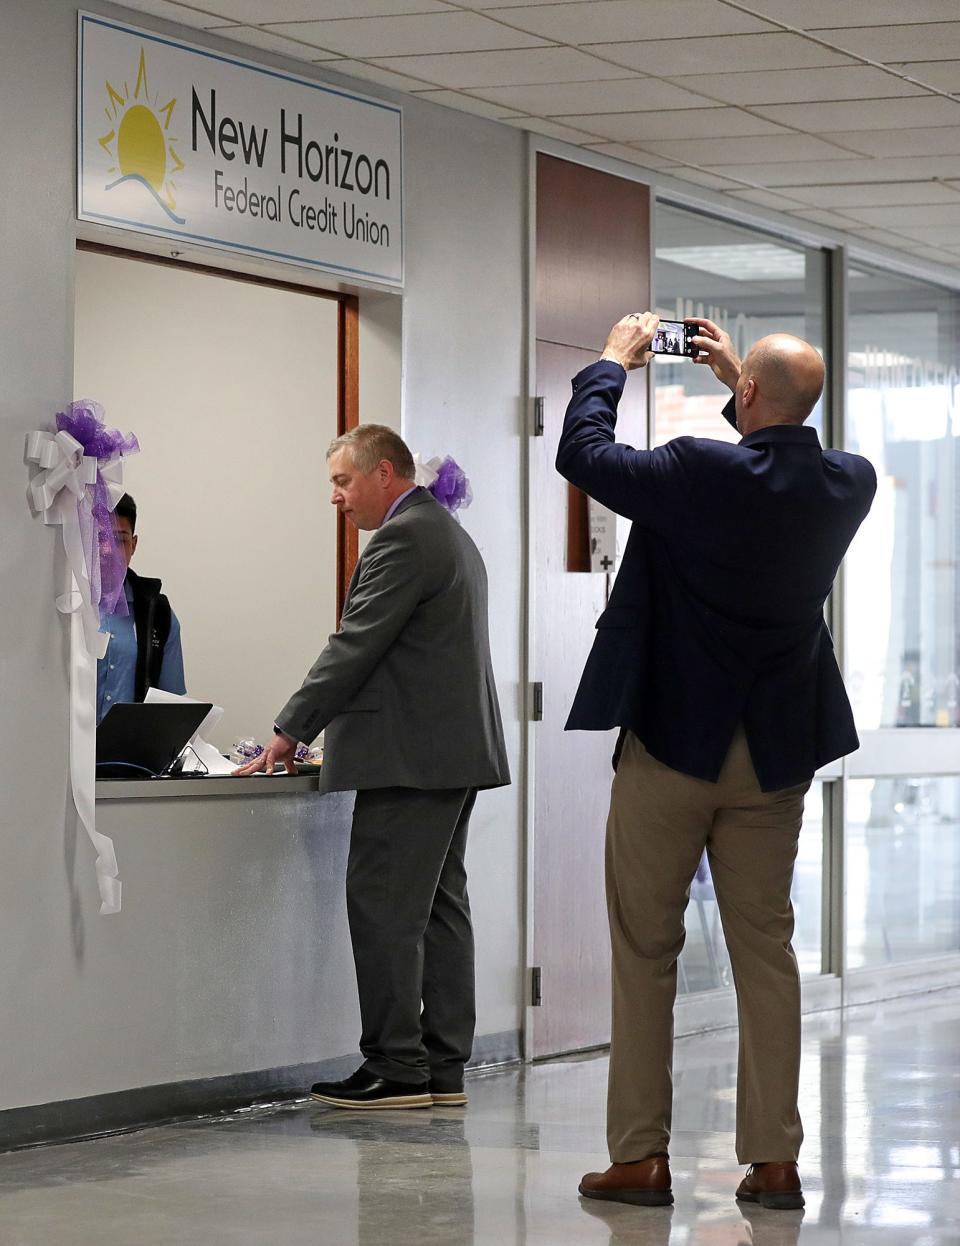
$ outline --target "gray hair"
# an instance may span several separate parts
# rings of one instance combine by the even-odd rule
[[[329,446],[326,454],[327,460],[340,449],[349,449],[352,462],[357,471],[365,475],[373,471],[381,460],[389,461],[400,478],[413,480],[415,476],[415,464],[409,448],[399,435],[387,426],[367,423],[359,425],[334,439]]]

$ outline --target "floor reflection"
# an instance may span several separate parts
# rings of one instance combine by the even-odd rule
[[[672,1159],[675,1207],[638,1208],[579,1199],[579,1176],[604,1163],[605,1058],[573,1059],[477,1076],[469,1081],[470,1107],[407,1112],[343,1113],[304,1101],[92,1142],[0,1156],[0,1246],[213,1244],[287,1246],[609,1246],[949,1246],[960,1244],[960,1073],[956,1058],[960,993],[943,992],[806,1019],[801,1105],[807,1136],[801,1163],[808,1203],[804,1212],[775,1212],[734,1202],[734,1191],[742,1173],[733,1158],[736,1034],[727,1032],[680,1040],[676,1068],[677,1107]]]

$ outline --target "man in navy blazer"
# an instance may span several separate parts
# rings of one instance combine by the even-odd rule
[[[723,413],[743,436],[738,444],[685,436],[647,452],[614,442],[617,408],[628,370],[646,365],[658,317],[638,312],[614,325],[601,359],[576,375],[557,455],[559,473],[601,503],[633,521],[631,534],[567,723],[567,729],[620,730],[607,834],[607,887],[613,957],[613,1013],[608,1116],[609,1170],[585,1175],[579,1190],[588,1197],[644,1204],[672,1203],[668,1157],[672,1103],[672,1016],[689,885],[706,849],[737,987],[741,1041],[738,1077],[737,1156],[749,1168],[736,1197],[779,1209],[804,1205],[796,1160],[803,1134],[798,1111],[800,1001],[790,891],[805,793],[817,768],[859,746],[823,609],[845,551],[872,503],[877,477],[865,458],[821,448],[815,429],[803,425],[822,392],[824,368],[817,350],[794,336],[779,333],[758,341],[741,364],[726,333],[700,318],[696,364],[707,365],[734,393]]]

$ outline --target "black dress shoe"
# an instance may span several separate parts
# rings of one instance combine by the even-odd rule
[[[431,1079],[428,1088],[433,1104],[439,1106],[465,1106],[468,1101],[464,1089],[463,1080],[453,1080]]]
[[[432,1107],[433,1100],[426,1084],[401,1083],[381,1078],[362,1068],[343,1081],[313,1084],[310,1093],[312,1098],[331,1106],[348,1109],[399,1109]]]

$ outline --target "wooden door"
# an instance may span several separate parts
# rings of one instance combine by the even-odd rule
[[[564,732],[563,727],[609,590],[608,576],[581,570],[586,509],[577,493],[557,474],[553,463],[573,375],[598,357],[608,329],[621,315],[649,307],[649,196],[644,186],[547,156],[539,156],[537,176],[537,392],[544,400],[544,436],[532,439],[530,462],[531,512],[531,679],[542,684],[542,720],[533,726],[532,776],[533,788],[533,951],[541,977],[542,1005],[532,1010],[528,1048],[534,1057],[604,1045],[610,1040],[609,948],[604,894],[603,851],[615,732]],[[630,378],[621,408],[617,439],[645,445],[646,387],[641,373]]]

